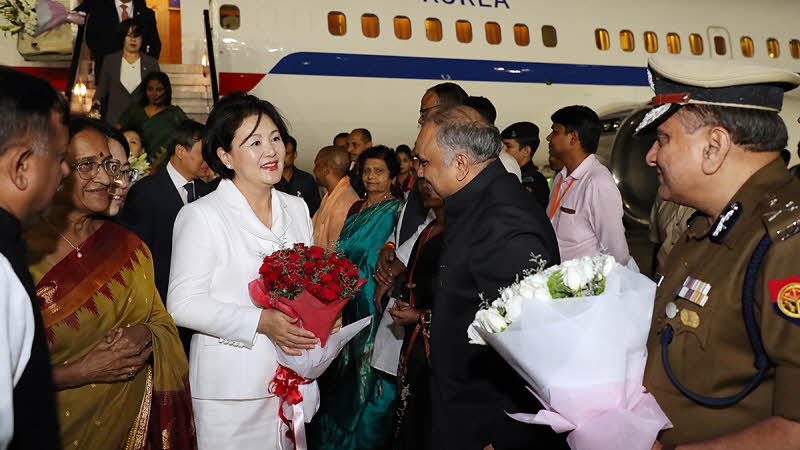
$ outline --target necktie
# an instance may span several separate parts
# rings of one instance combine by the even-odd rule
[[[121,13],[121,22],[130,18],[127,10],[128,6],[127,5],[123,3],[120,7],[122,8]]]
[[[183,187],[187,192],[187,203],[190,203],[196,200],[195,191],[195,187],[193,182],[188,182],[190,183],[186,183]]]

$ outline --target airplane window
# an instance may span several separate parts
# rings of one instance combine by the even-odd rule
[[[394,19],[394,26],[395,34],[398,39],[407,40],[411,38],[411,23],[409,18],[405,16],[396,16]]]
[[[493,45],[497,45],[501,43],[501,29],[499,24],[495,22],[486,22],[485,27],[486,39],[489,44]]]
[[[715,51],[717,55],[725,55],[727,52],[727,45],[726,40],[724,37],[720,36],[715,36],[713,40],[714,40],[714,45]]]
[[[464,20],[459,20],[455,22],[456,30],[456,36],[458,41],[462,43],[470,43],[472,40],[472,31],[471,22]]]
[[[778,58],[780,55],[780,51],[779,44],[777,40],[773,38],[771,38],[767,40],[767,45],[768,53],[770,58]]]
[[[219,10],[220,24],[221,28],[227,30],[237,30],[240,26],[240,11],[238,7],[234,5],[222,5]]]
[[[742,55],[749,58],[754,56],[754,45],[753,40],[749,37],[745,36],[740,39]]]
[[[515,24],[514,27],[514,35],[516,44],[520,46],[528,46],[530,43],[530,37],[529,30],[527,25],[521,24]]]
[[[794,39],[789,42],[790,52],[793,58],[796,59],[800,59],[800,40]]]
[[[442,25],[440,20],[435,18],[429,18],[425,20],[426,36],[429,41],[437,41],[437,42],[442,40]]]
[[[629,52],[633,51],[635,46],[633,33],[629,30],[621,30],[620,33],[620,46],[624,51]]]
[[[542,38],[543,44],[547,47],[555,47],[557,44],[557,33],[555,27],[550,25],[545,25],[541,27],[542,34]]]
[[[675,33],[667,33],[667,46],[669,53],[674,54],[679,54],[681,51],[681,43],[680,36]]]
[[[362,30],[364,36],[370,38],[375,38],[379,36],[380,30],[379,24],[379,20],[377,16],[373,14],[363,14],[361,18]]]
[[[648,53],[654,53],[658,51],[658,41],[657,34],[651,31],[646,31],[648,32],[644,32],[644,42],[645,48]]]
[[[608,31],[604,29],[595,29],[595,35],[596,45],[598,49],[604,51],[610,49],[610,40]]]
[[[345,35],[346,31],[346,18],[344,14],[340,12],[333,11],[328,13],[328,26],[330,34],[337,36]]]
[[[690,34],[689,38],[691,51],[695,55],[702,55],[704,50],[702,37],[698,34]]]

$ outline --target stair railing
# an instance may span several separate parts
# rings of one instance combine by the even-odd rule
[[[209,74],[211,82],[212,98],[214,105],[219,99],[219,92],[217,74],[215,62],[215,55],[213,46],[212,31],[211,27],[210,14],[207,8],[204,12],[204,20],[206,40],[207,54],[209,66]]]

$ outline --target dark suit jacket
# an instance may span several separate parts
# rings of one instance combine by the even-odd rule
[[[529,191],[533,193],[539,205],[544,209],[546,209],[549,202],[550,189],[546,179],[543,174],[541,174],[533,163],[529,161],[528,163],[521,167],[522,185]]]
[[[174,223],[180,209],[184,206],[183,202],[170,177],[165,164],[152,175],[144,178],[133,186],[128,195],[122,212],[119,219],[120,223],[138,235],[148,246],[153,256],[155,276],[155,283],[162,300],[166,304],[171,259],[172,241],[172,234]],[[211,191],[211,187],[200,180],[195,180],[195,188],[197,199]]]
[[[140,84],[133,92],[129,92],[122,84],[120,80],[120,68],[122,60],[122,50],[106,56],[102,69],[94,98],[101,101],[101,109],[104,119],[112,125],[116,125],[121,115],[131,104],[139,101],[144,93],[144,87]],[[151,72],[160,71],[160,67],[156,59],[146,54],[141,54],[140,74],[142,79]]]
[[[102,61],[105,56],[122,49],[122,43],[117,34],[117,28],[120,22],[115,1],[111,0],[85,0],[76,10],[88,13],[86,28],[86,42],[96,61],[96,73],[102,73]],[[139,22],[144,28],[142,51],[157,60],[161,50],[161,44],[156,25],[155,13],[146,6],[145,0],[132,0],[134,9],[133,18]]]
[[[444,249],[440,261],[438,289],[433,303],[431,331],[431,392],[433,411],[433,449],[482,449],[491,442],[496,450],[567,447],[563,438],[557,436],[549,427],[529,425],[512,420],[505,412],[537,412],[540,408],[536,398],[525,389],[525,382],[491,347],[468,344],[466,332],[481,304],[480,293],[490,302],[498,296],[498,290],[515,282],[516,276],[531,267],[531,254],[542,255],[551,265],[560,263],[556,234],[542,208],[531,208],[531,197],[512,174],[507,172],[500,161],[495,160],[466,186],[445,200],[446,228],[444,232]]]
[[[28,270],[25,243],[21,237],[22,230],[19,220],[5,210],[0,209],[0,253],[5,256],[29,296],[34,322],[34,333],[29,359],[22,374],[13,391],[14,434],[9,449],[60,449],[59,432],[52,379],[52,372],[46,335],[33,280]]]
[[[292,195],[301,197],[306,203],[309,209],[310,216],[313,216],[319,207],[321,202],[319,188],[313,176],[309,173],[294,167],[291,181],[288,181],[284,178],[273,187],[280,191]]]

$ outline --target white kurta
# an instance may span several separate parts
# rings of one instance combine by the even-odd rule
[[[278,398],[268,393],[267,387],[277,368],[276,347],[267,337],[256,332],[262,308],[253,303],[248,292],[248,283],[256,278],[264,256],[297,243],[311,244],[313,239],[311,222],[306,204],[302,199],[272,189],[272,230],[263,225],[249,206],[245,198],[230,180],[223,180],[216,191],[182,208],[176,220],[173,235],[173,248],[167,306],[177,325],[198,331],[193,337],[189,361],[190,379],[199,449],[216,449],[279,448]]]
[[[34,332],[34,324],[31,300],[7,259],[0,253],[0,449],[6,449],[12,439],[14,426],[13,407],[13,391],[21,376],[29,360]]]

